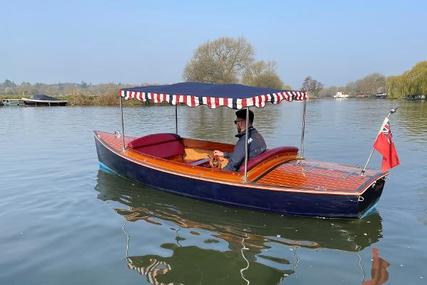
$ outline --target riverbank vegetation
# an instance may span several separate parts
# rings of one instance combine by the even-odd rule
[[[418,62],[411,70],[405,72],[401,75],[385,77],[384,75],[377,73],[371,74],[357,81],[348,83],[347,85],[339,87],[334,86],[325,88],[320,91],[320,97],[331,96],[335,95],[339,91],[340,91],[353,96],[358,96],[365,97],[374,96],[377,94],[387,94],[387,98],[394,99],[400,99],[417,96],[427,96],[427,61]]]
[[[417,63],[411,70],[405,72],[399,76],[390,76],[387,80],[387,91],[389,95],[393,98],[399,98],[409,96],[419,96],[423,95],[427,96],[427,61]]]
[[[272,61],[255,60],[255,51],[251,44],[244,38],[233,38],[224,37],[211,41],[207,41],[197,48],[183,70],[183,78],[187,81],[191,81],[211,83],[238,83],[253,86],[280,89],[293,89],[288,85],[284,84],[276,71],[276,63]],[[411,70],[405,72],[401,75],[387,77],[379,73],[370,74],[360,79],[342,86],[332,86],[326,87],[320,82],[310,76],[306,77],[301,85],[293,88],[307,90],[312,98],[332,97],[339,92],[355,97],[366,97],[383,96],[387,93],[387,98],[405,98],[409,96],[418,96],[427,95],[427,61],[417,63]],[[145,84],[123,84],[119,83],[93,84],[84,82],[78,83],[61,83],[51,84],[23,82],[19,84],[7,79],[0,86],[0,99],[30,97],[35,94],[44,94],[62,99],[68,100],[69,105],[119,105],[118,93],[121,88]],[[130,101],[125,104],[135,104]]]
[[[319,97],[330,97],[334,96],[338,92],[342,92],[349,95],[353,97],[370,97],[386,92],[386,77],[379,73],[373,73],[353,82],[350,82],[343,86],[330,86],[322,89],[319,93]]]
[[[7,80],[0,84],[0,99],[11,98],[19,99],[22,98],[29,98],[35,94],[44,94],[55,97],[62,100],[67,100],[69,105],[84,106],[93,106],[97,105],[108,106],[119,105],[119,100],[118,93],[121,88],[132,86],[131,84],[116,84],[112,83],[106,84],[89,84],[85,82],[79,83],[63,83],[51,84],[37,83],[33,84],[26,82],[19,84],[9,80]],[[136,103],[128,102],[124,103],[131,105]]]
[[[354,82],[350,82],[343,86],[333,86],[325,87],[319,82],[313,79],[309,76],[304,80],[302,88],[309,91],[312,97],[331,97],[340,92],[350,95],[352,97],[366,97],[385,96],[390,99],[420,99],[427,97],[427,61],[418,62],[411,70],[405,72],[401,75],[387,77],[379,73],[370,74]]]

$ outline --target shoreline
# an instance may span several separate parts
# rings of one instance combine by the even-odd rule
[[[109,93],[111,94],[99,95],[85,95],[81,94],[77,95],[55,96],[54,97],[60,100],[67,100],[67,106],[119,106],[119,96],[115,93]],[[124,106],[136,106],[145,105],[149,106],[153,105],[153,104],[130,100],[129,101],[123,100]],[[399,100],[395,98],[377,98],[374,96],[370,97],[353,97],[345,98],[345,100],[351,99],[384,100]],[[10,95],[0,95],[0,101],[4,99],[20,99],[26,96],[28,97],[30,95],[16,95],[12,94]],[[336,98],[330,97],[310,97],[310,100],[320,100],[324,99],[331,100],[336,100]],[[423,100],[416,100],[421,102],[425,100]],[[169,105],[166,102],[165,105]]]

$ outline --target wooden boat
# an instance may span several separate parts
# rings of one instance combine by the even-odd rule
[[[37,95],[33,95],[31,99],[29,98],[23,98],[21,99],[26,106],[66,106],[68,101],[64,100],[60,100],[56,98],[41,94]]]
[[[211,167],[206,158],[215,150],[232,152],[234,146],[230,144],[182,137],[175,133],[159,133],[141,137],[132,137],[124,135],[124,124],[122,119],[122,132],[111,133],[95,130],[95,139],[98,157],[101,166],[128,178],[162,190],[192,198],[261,210],[293,215],[359,218],[368,213],[374,206],[381,196],[387,172],[368,169],[362,173],[360,168],[328,162],[306,160],[303,156],[303,146],[304,130],[302,134],[301,147],[287,146],[270,149],[251,159],[246,158],[240,170],[236,172]],[[235,84],[219,85],[186,82],[170,85],[128,88],[120,90],[120,100],[136,99],[143,102],[181,104],[193,107],[204,105],[214,108],[225,106],[235,109],[263,108],[267,103],[277,104],[283,101],[304,101],[304,123],[307,97],[306,92],[251,87]]]

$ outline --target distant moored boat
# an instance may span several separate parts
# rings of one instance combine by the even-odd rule
[[[9,106],[20,106],[24,105],[23,101],[20,99],[2,99],[0,105]]]
[[[350,96],[347,94],[342,93],[344,92],[337,92],[335,96],[334,94],[334,98],[339,99],[343,98],[347,98]]]
[[[42,94],[37,94],[39,95],[34,95],[30,98],[32,99],[27,98],[23,98],[21,99],[27,107],[28,106],[63,106],[67,105],[67,101],[66,100],[62,100],[52,97]]]
[[[405,99],[410,100],[425,100],[427,96],[423,94],[419,94],[415,95],[407,95],[405,98]]]

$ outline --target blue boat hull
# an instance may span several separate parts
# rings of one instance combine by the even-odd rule
[[[262,190],[247,185],[243,186],[210,181],[168,173],[136,163],[119,155],[105,145],[95,136],[96,147],[99,161],[103,166],[124,177],[134,180],[161,190],[197,199],[260,210],[269,211],[290,215],[314,216],[342,218],[359,218],[369,212],[374,206],[380,197],[384,186],[384,178],[379,179],[364,192],[362,196],[350,195],[318,194],[302,192]]]

